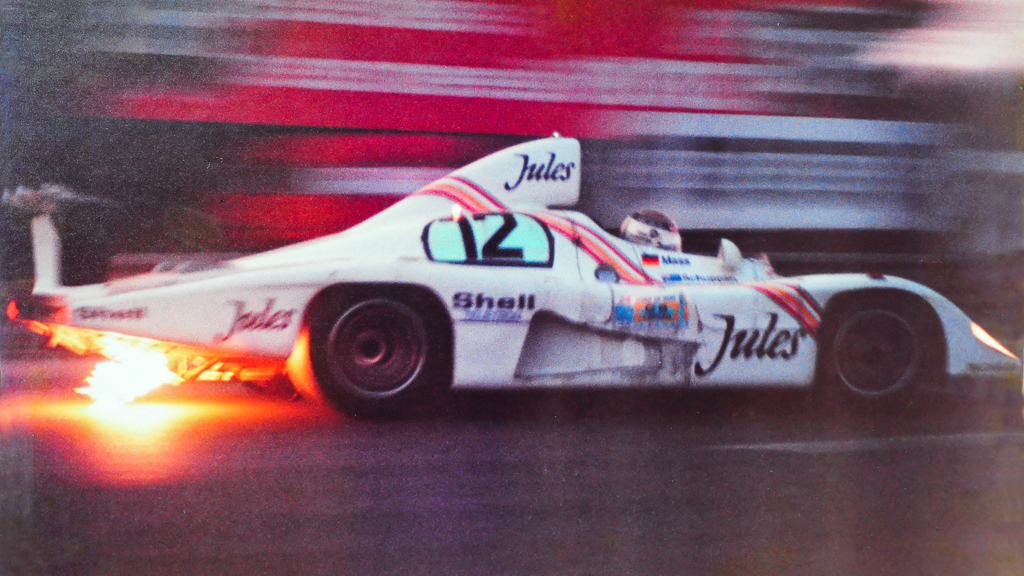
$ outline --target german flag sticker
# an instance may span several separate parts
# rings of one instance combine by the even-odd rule
[[[660,259],[658,255],[646,254],[642,254],[642,264],[645,266],[658,266],[660,263]]]

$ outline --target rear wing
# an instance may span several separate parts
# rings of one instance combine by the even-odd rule
[[[42,214],[33,218],[31,222],[31,236],[34,262],[35,282],[33,290],[34,294],[50,292],[61,286],[61,247],[60,238],[50,214]]]
[[[542,209],[556,207],[568,207],[577,203],[579,198],[581,163],[581,149],[578,140],[571,138],[564,138],[557,136],[528,142],[501,150],[454,171],[446,177],[471,183],[491,198],[503,205],[515,209]]]

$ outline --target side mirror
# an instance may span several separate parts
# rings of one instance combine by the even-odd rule
[[[617,283],[620,278],[618,273],[608,264],[600,264],[595,271],[595,276],[600,282]]]
[[[727,271],[734,271],[739,268],[743,261],[742,255],[738,247],[731,241],[724,238],[720,240],[720,245],[718,253],[718,258],[723,269]]]

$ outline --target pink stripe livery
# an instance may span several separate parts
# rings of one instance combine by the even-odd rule
[[[659,284],[621,252],[598,233],[570,219],[552,214],[532,213],[530,215],[545,223],[550,228],[575,244],[600,263],[609,265],[617,272],[623,281],[631,284],[652,285]],[[464,178],[455,176],[444,178],[418,191],[413,195],[439,195],[456,202],[466,210],[473,214],[477,214],[509,211],[508,207],[474,184]]]
[[[795,319],[812,337],[816,338],[820,322],[820,307],[806,291],[799,287],[792,285],[777,283],[753,283],[748,285],[771,299]]]

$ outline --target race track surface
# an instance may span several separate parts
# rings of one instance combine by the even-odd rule
[[[4,361],[0,410],[0,574],[123,575],[153,574],[554,575],[650,574],[773,575],[1018,575],[1024,573],[1024,437],[1019,406],[946,402],[889,413],[835,410],[799,393],[713,392],[494,393],[453,396],[442,407],[391,421],[355,421],[318,405],[259,397],[235,385],[182,385],[121,409],[102,411],[71,391],[91,369],[90,360],[45,355]]]

